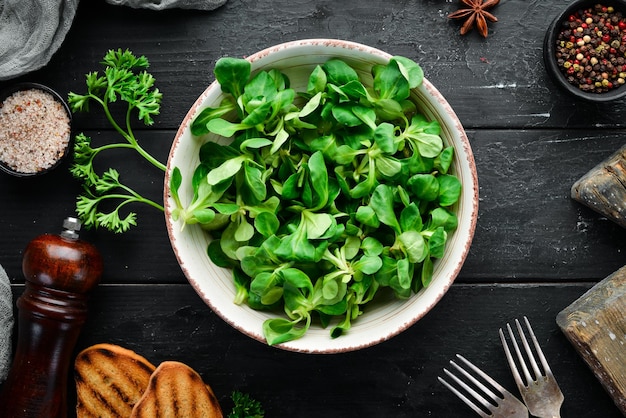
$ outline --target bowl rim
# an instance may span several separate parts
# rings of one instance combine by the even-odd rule
[[[307,335],[297,340],[272,346],[289,351],[316,354],[327,354],[353,351],[373,346],[400,334],[418,321],[436,305],[448,290],[457,277],[468,254],[475,231],[478,215],[478,183],[476,167],[469,141],[460,121],[447,101],[425,77],[424,82],[418,89],[423,89],[423,93],[429,96],[442,111],[442,116],[453,131],[453,137],[457,137],[462,147],[461,155],[468,168],[469,181],[464,184],[464,195],[469,207],[462,228],[460,223],[456,232],[465,237],[462,248],[458,248],[455,256],[458,260],[448,278],[424,289],[428,296],[428,301],[417,315],[414,311],[402,324],[386,331],[384,335],[380,335],[357,344],[349,344],[349,333],[331,341],[342,341],[329,348],[312,348],[305,345]],[[164,203],[167,231],[174,251],[182,270],[192,287],[210,308],[227,323],[244,334],[266,345],[263,335],[259,332],[252,331],[244,325],[236,323],[226,314],[206,295],[206,291],[196,279],[191,276],[177,246],[175,228],[181,228],[171,217],[173,201],[169,188],[173,166],[173,159],[184,133],[197,113],[201,110],[202,106],[210,92],[221,91],[218,83],[214,80],[195,101],[179,127],[168,157],[164,191]],[[388,61],[393,55],[375,48],[351,41],[321,38],[313,38],[286,42],[266,48],[245,58],[253,64],[252,71],[258,70],[257,64],[270,54],[301,48],[329,47],[339,52],[341,48],[358,50],[362,53],[373,55],[382,61]],[[230,304],[235,305],[231,299]]]
[[[65,110],[68,117],[68,122],[70,130],[68,142],[64,149],[63,155],[54,162],[50,167],[34,172],[22,172],[14,170],[4,161],[0,160],[0,171],[19,178],[30,178],[40,176],[50,172],[59,166],[67,157],[72,146],[73,141],[72,124],[72,113],[68,104],[59,93],[50,87],[37,82],[24,81],[11,84],[0,91],[0,103],[16,92],[34,89],[43,91],[49,94],[58,102],[62,105]]]
[[[622,0],[576,0],[571,3],[556,16],[549,25],[544,38],[543,49],[543,61],[547,71],[558,86],[572,95],[590,102],[602,103],[612,101],[626,96],[626,85],[623,85],[610,91],[602,93],[591,93],[583,91],[567,81],[560,69],[555,58],[556,51],[555,44],[562,23],[575,11],[599,4],[616,7],[626,16],[626,1]]]

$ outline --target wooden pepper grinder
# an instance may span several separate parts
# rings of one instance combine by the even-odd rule
[[[47,418],[65,418],[67,414],[67,383],[73,350],[87,315],[87,300],[89,291],[99,283],[103,265],[101,256],[94,246],[79,239],[80,222],[74,218],[66,218],[63,224],[65,229],[60,235],[44,234],[33,239],[26,247],[23,258],[22,267],[26,282],[25,291],[17,300],[18,314],[18,336],[15,356],[7,378],[0,393],[0,416],[7,418],[24,418],[28,417]]]

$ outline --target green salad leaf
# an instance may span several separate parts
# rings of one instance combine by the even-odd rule
[[[444,144],[438,122],[427,120],[410,100],[410,92],[424,81],[420,66],[406,57],[392,57],[387,64],[372,67],[373,85],[367,86],[348,63],[334,57],[310,71],[306,91],[291,90],[289,78],[275,70],[252,72],[249,61],[225,57],[216,63],[214,75],[227,95],[217,107],[203,109],[192,122],[191,131],[201,140],[209,133],[231,139],[227,146],[206,140],[199,152],[200,161],[191,179],[183,179],[179,169],[175,167],[170,186],[177,206],[173,216],[184,225],[195,223],[213,236],[207,254],[216,265],[232,268],[236,293],[235,302],[260,310],[283,311],[283,316],[265,321],[263,331],[270,346],[303,337],[314,322],[328,328],[333,339],[349,331],[353,322],[366,311],[366,305],[383,292],[390,292],[399,298],[407,298],[431,282],[436,259],[443,256],[448,235],[458,227],[454,208],[461,194],[461,183],[453,173],[454,148]],[[191,182],[193,196],[189,202],[181,202],[177,192],[184,182]]]

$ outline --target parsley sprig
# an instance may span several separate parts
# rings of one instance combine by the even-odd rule
[[[249,394],[234,390],[231,395],[231,399],[234,404],[233,408],[227,418],[263,418],[265,415],[262,405],[259,401],[253,398]]]
[[[103,74],[92,72],[86,75],[87,93],[82,95],[73,92],[69,93],[68,102],[73,112],[89,112],[91,103],[101,108],[109,122],[125,141],[111,143],[96,147],[92,146],[91,138],[82,133],[76,135],[74,147],[74,161],[70,169],[73,176],[82,181],[83,193],[77,198],[76,207],[77,214],[86,228],[104,228],[117,233],[125,232],[137,224],[137,214],[129,210],[124,216],[120,210],[130,203],[144,203],[163,211],[162,205],[143,196],[121,182],[119,172],[112,167],[99,174],[94,167],[94,159],[101,153],[108,150],[128,148],[135,151],[158,169],[165,171],[166,166],[141,147],[136,138],[131,125],[134,115],[147,126],[153,125],[154,121],[153,117],[159,114],[162,94],[154,85],[155,78],[145,70],[149,67],[149,60],[144,56],[136,57],[130,50],[108,50],[101,64],[105,67]],[[112,104],[119,101],[127,104],[124,121],[118,122],[111,111]]]

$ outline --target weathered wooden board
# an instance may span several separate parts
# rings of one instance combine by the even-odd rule
[[[91,345],[103,342],[117,343],[143,355],[155,364],[168,360],[182,361],[196,369],[213,388],[226,414],[233,405],[228,396],[234,388],[249,393],[262,402],[268,418],[317,418],[321,417],[370,418],[478,418],[476,414],[436,379],[457,353],[464,355],[507,389],[518,393],[498,336],[498,329],[516,318],[527,316],[565,396],[561,412],[563,418],[623,418],[622,414],[553,320],[559,311],[593,286],[589,284],[460,285],[455,283],[433,310],[408,330],[386,342],[370,348],[342,354],[313,356],[287,352],[264,345],[244,335],[226,323],[205,304],[189,284],[158,285],[150,284],[101,284],[92,295],[88,317],[76,347],[76,353]],[[75,406],[76,396],[73,375],[68,382],[68,403]],[[23,294],[24,285],[14,285],[14,299]],[[67,418],[77,418],[74,409],[69,411]]]
[[[571,189],[571,194],[572,198],[584,204],[622,226],[626,228],[626,144],[616,152],[593,168],[576,182],[574,184]]]
[[[622,413],[626,416],[626,265],[600,282],[557,315],[557,323],[563,332],[580,354],[612,398]]]

